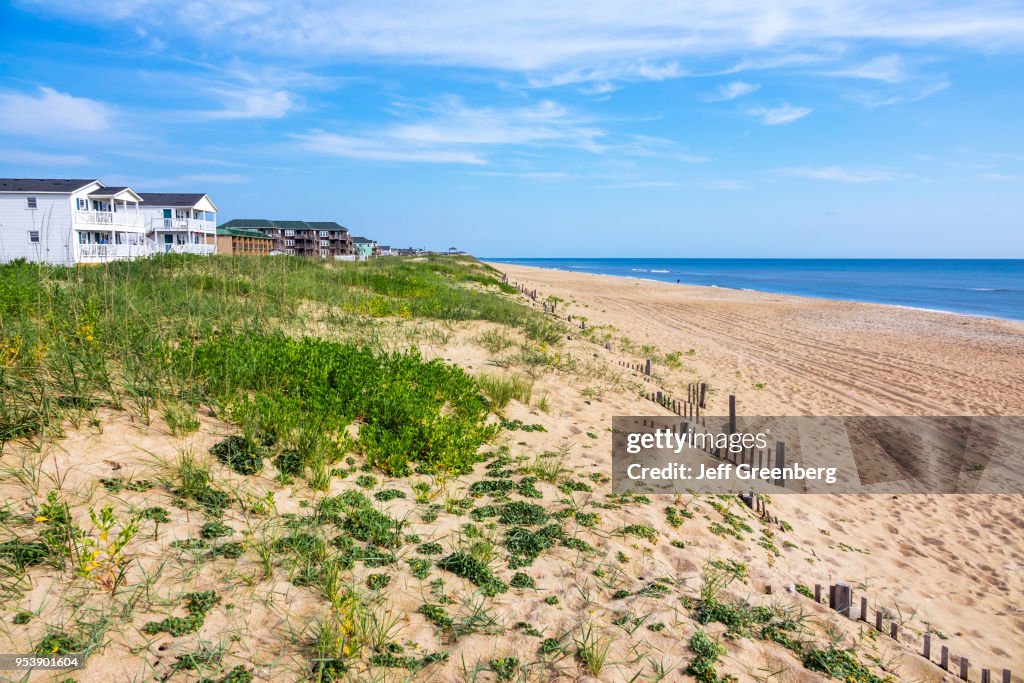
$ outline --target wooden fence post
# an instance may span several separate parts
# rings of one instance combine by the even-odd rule
[[[898,625],[895,621],[890,624],[890,637],[895,640],[899,640]]]
[[[859,619],[862,621],[867,622],[868,601],[866,597],[861,597],[860,602],[860,608]]]
[[[962,656],[960,660],[960,672],[959,676],[961,680],[967,681],[968,679],[969,666],[969,662],[968,658]]]
[[[830,588],[830,607],[834,610],[848,617],[850,616],[850,610],[852,603],[852,587],[846,583],[838,583]]]
[[[981,683],[991,683],[991,675],[989,669],[983,668],[981,674]]]
[[[1012,675],[1010,669],[1003,669],[1002,676],[1002,683],[1011,683]]]
[[[883,623],[883,615],[881,611],[876,611],[875,628],[877,631],[882,632],[883,628],[882,629]]]
[[[931,659],[931,633],[924,633],[924,641],[923,656],[930,661]]]
[[[645,375],[650,376],[652,373],[652,368],[651,361],[648,357],[646,360],[644,372]]]
[[[736,432],[737,425],[736,422],[736,399],[735,395],[729,395],[729,433],[732,434]]]
[[[821,598],[822,588],[821,584],[815,584],[814,593],[814,599],[816,603],[821,603]]]
[[[949,650],[948,646],[942,645],[940,653],[940,665],[942,669],[948,671],[949,669]]]

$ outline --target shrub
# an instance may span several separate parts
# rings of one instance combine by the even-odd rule
[[[233,435],[212,446],[210,451],[220,462],[239,474],[250,475],[259,473],[263,467],[262,449],[244,436],[238,435]]]

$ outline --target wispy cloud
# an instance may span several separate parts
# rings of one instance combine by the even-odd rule
[[[760,84],[737,81],[719,86],[715,92],[706,98],[710,101],[730,101],[752,93],[761,88]]]
[[[886,83],[898,83],[907,80],[909,76],[903,59],[898,53],[877,57],[866,62],[826,72],[827,75],[879,81]]]
[[[293,95],[286,91],[280,90],[271,91],[259,89],[223,92],[219,95],[224,101],[223,109],[195,112],[198,118],[230,120],[235,119],[274,119],[281,118],[294,109],[295,105]]]
[[[850,169],[834,165],[833,166],[817,167],[802,166],[778,168],[773,171],[780,175],[800,177],[811,179],[855,184],[890,181],[907,176],[889,169]]]
[[[9,163],[16,163],[29,165],[50,166],[83,165],[93,163],[89,157],[77,154],[59,154],[13,149],[0,149],[0,159]]]
[[[113,110],[99,101],[59,92],[49,87],[39,87],[36,93],[31,94],[9,91],[0,91],[0,131],[9,134],[18,134],[43,137],[65,137],[76,134],[103,133],[112,128]]]
[[[399,102],[395,104],[395,115],[414,120],[343,134],[317,130],[293,136],[307,149],[337,156],[382,161],[412,161],[442,163],[483,164],[487,149],[533,147],[564,147],[599,153],[607,149],[600,140],[607,134],[604,130],[581,119],[564,107],[552,101],[544,101],[532,106],[503,108],[467,106],[461,98],[450,96],[425,104]]]
[[[851,95],[851,99],[867,107],[879,107],[916,102],[932,96],[950,87],[949,81],[944,80],[908,87],[902,85],[895,88],[883,91],[862,92]]]
[[[544,76],[535,76],[528,79],[527,84],[533,88],[548,88],[572,85],[587,85],[584,91],[590,94],[602,94],[616,90],[618,82],[660,81],[682,77],[687,74],[675,60],[661,64],[655,64],[644,61],[625,63],[616,66],[600,68],[579,68]]]
[[[23,0],[23,4],[43,12],[92,23],[131,22],[166,40],[185,40],[228,50],[290,56],[342,56],[539,72],[580,68],[594,64],[616,65],[645,60],[667,60],[738,53],[770,53],[781,48],[793,53],[829,43],[849,41],[959,44],[982,50],[1020,46],[1024,37],[1024,5],[1003,0],[979,0],[969,3],[893,3],[887,0],[837,0],[827,3],[799,0],[782,4],[751,0],[737,0],[728,3],[686,2],[638,3],[615,0],[582,11],[580,3],[545,0],[526,0],[498,5],[484,0],[467,0],[445,8],[412,0],[370,4],[353,1],[299,0],[287,3],[253,2],[249,0],[162,0],[107,2],[102,13],[77,0]]]
[[[794,122],[806,116],[812,112],[812,108],[790,105],[787,102],[775,107],[756,107],[745,110],[747,114],[760,118],[764,124],[770,126],[786,124]]]

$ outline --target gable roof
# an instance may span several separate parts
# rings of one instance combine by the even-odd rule
[[[89,194],[89,198],[100,199],[123,199],[127,198],[132,201],[138,202],[142,201],[142,197],[129,187],[125,186],[115,187],[106,186],[99,189]]]
[[[362,243],[364,244],[369,243],[373,243],[373,240],[368,239],[364,237],[358,236],[354,236],[351,238],[354,243]]]
[[[28,192],[51,193],[70,193],[99,181],[95,179],[0,179],[0,192]]]
[[[318,230],[327,230],[348,232],[348,229],[333,221],[308,221],[307,224],[311,227]]]
[[[145,192],[139,193],[148,206],[187,208],[191,208],[202,201],[204,197],[212,204],[212,202],[205,193],[160,193]]]
[[[218,228],[271,228],[275,227],[274,222],[264,219],[233,219],[223,224]]]
[[[271,239],[270,237],[258,230],[252,229],[237,228],[231,227],[219,226],[216,230],[216,234],[220,236],[228,235],[233,236],[246,237],[258,239]]]
[[[255,228],[266,229],[270,228],[300,230],[311,230],[318,231],[323,230],[348,232],[348,229],[332,221],[309,221],[256,219],[233,219],[219,226],[226,228]]]

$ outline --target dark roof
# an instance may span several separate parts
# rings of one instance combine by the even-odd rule
[[[52,193],[70,193],[98,180],[92,179],[0,179],[0,192],[29,192]]]
[[[266,229],[271,228],[297,230],[324,230],[349,232],[346,228],[333,221],[309,221],[256,219],[233,219],[219,226],[229,228],[255,228]]]
[[[260,239],[271,239],[271,238],[258,230],[251,230],[247,229],[221,226],[216,229],[216,235],[227,235]]]
[[[206,195],[203,193],[140,193],[139,194],[148,205],[153,206],[182,207],[191,207],[198,203]]]
[[[275,227],[274,222],[266,219],[233,219],[219,226],[219,228],[271,228]]]
[[[130,190],[131,188],[124,186],[105,186],[90,194],[90,197],[96,196],[99,197],[107,197],[115,195],[125,190]]]
[[[364,237],[358,236],[352,236],[351,240],[355,243],[371,243],[374,241]]]

